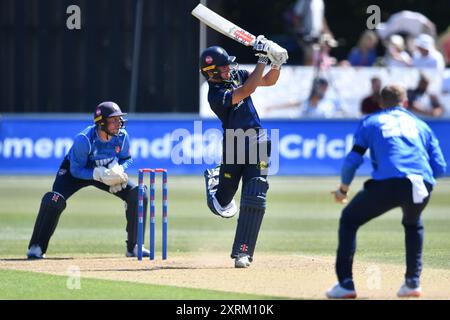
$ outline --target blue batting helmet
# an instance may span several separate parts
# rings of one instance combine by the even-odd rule
[[[229,56],[227,52],[221,47],[217,46],[213,46],[205,49],[202,53],[200,57],[200,70],[203,76],[208,80],[211,77],[208,75],[208,71],[211,71],[213,75],[211,78],[218,78],[219,73],[220,73],[217,67],[229,65],[235,61],[236,57],[234,56]]]

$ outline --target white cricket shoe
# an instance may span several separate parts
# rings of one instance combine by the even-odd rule
[[[132,253],[127,250],[126,255],[126,257],[137,257],[138,255],[138,248],[136,244],[135,246]],[[143,246],[142,247],[142,256],[145,257],[149,257],[150,255],[150,251]]]
[[[408,287],[406,283],[404,283],[400,288],[397,293],[397,296],[401,298],[416,298],[420,297],[422,291],[421,287],[413,288]]]
[[[40,246],[38,245],[32,245],[29,249],[27,253],[27,257],[29,260],[38,259],[43,259],[45,258],[45,254],[42,253],[42,250]]]
[[[351,290],[343,288],[338,282],[334,287],[330,288],[326,293],[327,298],[332,299],[355,299],[357,295],[355,290]]]
[[[246,254],[240,253],[235,259],[235,268],[247,268],[251,265],[250,256]]]
[[[216,195],[212,195],[211,197],[213,206],[214,206],[215,212],[218,215],[224,218],[230,218],[234,216],[235,216],[238,211],[236,204],[234,199],[227,205],[224,207],[221,206],[215,196]]]

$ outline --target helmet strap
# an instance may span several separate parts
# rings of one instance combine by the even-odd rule
[[[217,67],[210,71],[213,73],[213,76],[209,77],[208,81],[209,80],[213,79],[214,80],[227,83],[232,83],[234,78],[234,74],[237,70],[237,63],[232,63],[230,66],[230,72],[231,76],[230,79],[227,80],[222,78],[221,73],[218,69]]]

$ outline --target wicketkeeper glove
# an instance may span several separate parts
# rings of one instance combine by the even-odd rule
[[[100,166],[93,169],[93,179],[97,181],[101,182],[109,186],[111,186],[119,184],[127,183],[128,179],[128,177],[126,173],[122,171],[118,168],[112,169],[108,169],[102,166]]]
[[[110,185],[109,192],[115,194],[126,188],[127,184],[128,183],[122,183],[124,184],[119,184],[111,186]]]

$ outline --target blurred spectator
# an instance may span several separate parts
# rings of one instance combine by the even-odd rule
[[[405,49],[405,43],[403,37],[395,34],[390,36],[389,41],[386,45],[385,65],[388,67],[406,67],[412,65],[412,60],[410,56]]]
[[[378,42],[378,38],[375,32],[370,30],[366,30],[361,36],[358,42],[357,47],[352,48],[351,52],[349,53],[348,58],[349,63],[353,66],[372,66],[375,62],[377,57],[376,53],[376,49]]]
[[[363,115],[367,115],[378,111],[381,110],[380,104],[381,98],[381,86],[382,88],[381,80],[377,77],[373,77],[371,80],[371,85],[372,91],[371,95],[368,96],[362,100],[361,106],[360,110]]]
[[[442,93],[445,94],[450,94],[450,69],[446,69],[444,72],[443,76],[442,85]]]
[[[311,93],[309,97],[301,106],[301,112],[300,116],[304,118],[330,118],[341,117],[345,115],[339,102],[335,100],[327,98],[326,95],[328,87],[328,81],[323,78],[316,78],[313,83]]]
[[[313,45],[313,65],[318,69],[316,70],[324,71],[328,70],[332,66],[336,64],[337,60],[336,58],[331,56],[330,53],[331,49],[337,47],[338,43],[330,34],[322,34],[319,40],[319,43]]]
[[[421,74],[416,89],[411,89],[407,91],[408,103],[408,110],[412,111],[418,115],[435,117],[439,117],[444,114],[444,109],[437,96],[433,94],[427,92],[429,81],[427,77],[423,74]]]
[[[439,36],[439,45],[441,49],[441,51],[444,57],[446,65],[450,65],[450,27],[448,27],[446,31]]]
[[[401,33],[414,38],[418,36],[423,33],[428,34],[435,38],[436,34],[436,28],[433,22],[428,19],[427,17],[420,13],[406,10],[393,14],[386,22],[378,24],[377,31],[381,39],[386,40],[389,36],[393,34],[397,34]]]
[[[313,65],[313,50],[312,45],[318,42],[322,33],[327,33],[331,34],[325,16],[325,6],[323,0],[297,0],[297,1],[294,7],[294,18],[293,20],[295,31],[297,35],[299,43],[303,50],[304,54],[304,65]]]
[[[445,66],[444,60],[442,54],[436,50],[434,40],[430,35],[426,34],[420,34],[416,39],[415,43],[417,50],[413,56],[413,66],[421,68],[433,68],[439,70],[444,70]]]

